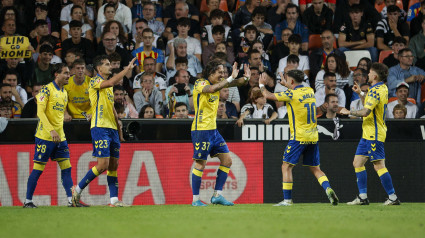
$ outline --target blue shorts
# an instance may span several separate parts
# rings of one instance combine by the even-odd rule
[[[111,157],[119,159],[120,146],[120,142],[119,138],[118,131],[114,129],[108,128],[93,127],[91,130],[91,133],[93,145],[93,157],[100,158],[107,158]]]
[[[48,141],[40,139],[36,137],[35,140],[35,144],[36,144],[35,148],[34,161],[37,162],[44,164],[47,163],[49,158],[53,160],[64,158],[70,158],[68,145],[66,140],[59,143],[55,143],[51,141]]]
[[[208,155],[211,155],[211,157],[215,157],[219,154],[230,153],[226,143],[223,138],[217,130],[200,130],[196,131],[191,132],[192,141],[194,149],[193,160],[207,160]]]
[[[359,143],[356,151],[355,155],[360,155],[365,156],[370,158],[370,161],[383,160],[385,159],[384,143],[379,141],[373,141],[362,138]]]
[[[294,165],[296,165],[299,161],[300,156],[303,155],[303,165],[308,166],[319,166],[320,164],[320,159],[318,142],[303,142],[292,140],[291,139],[288,143],[284,153],[283,160],[285,162]]]

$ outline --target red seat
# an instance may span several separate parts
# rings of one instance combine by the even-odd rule
[[[384,62],[382,61],[394,52],[391,50],[383,50],[382,52],[381,50],[379,57],[379,61],[377,62],[382,63]]]
[[[321,35],[319,34],[310,34],[309,37],[309,47],[308,45],[309,50],[312,50],[320,48],[323,46],[322,43]],[[335,37],[334,38],[334,42],[333,47],[336,48],[337,48],[337,41]]]
[[[392,97],[388,99],[388,103],[392,102],[397,100],[397,97]],[[415,99],[411,98],[407,98],[408,101],[414,104],[416,104],[416,103]]]

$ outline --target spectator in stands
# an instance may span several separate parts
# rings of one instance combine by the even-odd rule
[[[118,103],[114,103],[114,108],[117,114],[117,117],[120,119],[124,119],[125,117],[125,110],[123,105]]]
[[[371,67],[372,63],[371,59],[367,57],[364,57],[360,59],[357,65],[357,68],[362,68],[366,70],[368,72],[369,72]]]
[[[224,103],[225,109],[225,113],[227,116],[227,118],[232,118],[237,119],[238,115],[238,113],[235,105],[231,102],[227,101],[229,97],[229,88],[222,88],[220,91],[220,101],[221,99]]]
[[[301,10],[303,17],[303,23],[308,27],[310,34],[321,34],[325,30],[330,30],[332,26],[333,14],[333,10],[324,4],[324,0],[313,0],[312,5],[305,10],[305,12]],[[304,7],[306,6],[304,3]]]
[[[270,58],[266,51],[264,50],[264,46],[262,42],[258,40],[255,40],[249,50],[249,51],[258,50],[256,51],[260,52],[262,66],[259,66],[260,70],[262,70],[262,72],[267,71],[272,72],[271,69],[271,64],[269,60]]]
[[[47,45],[42,45],[39,51],[40,55],[39,56],[39,60],[36,62],[35,67],[34,77],[32,81],[32,83],[40,83],[44,85],[45,85],[53,81],[53,67],[50,63],[51,60],[53,56],[53,49],[51,46]]]
[[[175,60],[175,66],[176,72],[182,69],[186,70],[188,71],[190,76],[189,83],[193,84],[194,85],[197,78],[191,75],[188,66],[188,59],[183,57],[177,57]],[[176,82],[175,77],[175,72],[174,75],[172,77],[168,77],[171,75],[167,74],[166,85],[172,85]]]
[[[166,24],[166,27],[164,31],[163,36],[169,40],[170,40],[177,36],[178,35],[177,24],[177,20],[183,17],[186,18],[190,18],[190,29],[188,33],[188,35],[197,39],[201,41],[200,35],[199,14],[199,12],[197,18],[199,19],[195,20],[189,16],[189,6],[186,2],[182,1],[178,1],[175,5],[175,18],[172,18],[168,20],[164,19],[164,23]]]
[[[405,38],[401,37],[396,37],[395,36],[394,41],[391,47],[393,51],[393,54],[391,54],[383,60],[383,63],[389,68],[399,64],[399,54],[398,56],[399,51],[407,46],[407,42]],[[417,40],[413,40],[413,37],[410,42],[410,44],[415,44],[411,42],[413,41],[414,42]]]
[[[81,31],[82,24],[80,21],[72,20],[69,24],[69,32],[71,36],[71,37],[67,39],[62,42],[62,55],[65,61],[65,57],[68,50],[72,48],[75,48],[80,50],[85,60],[88,64],[91,64],[93,59],[95,55],[92,42],[88,39],[82,37],[82,29]]]
[[[68,79],[68,84],[63,87],[67,92],[68,96],[68,100],[67,109],[65,112],[65,116],[69,116],[73,119],[83,119],[87,117],[91,118],[91,107],[90,103],[89,92],[88,93],[91,78],[85,74],[86,65],[83,59],[76,59],[72,64],[72,69],[75,74]]]
[[[334,17],[333,32],[338,33],[343,25],[350,23],[350,17],[348,13],[353,7],[356,8],[358,7],[354,5],[360,5],[362,9],[364,9],[363,13],[365,19],[368,19],[372,25],[373,29],[376,29],[376,26],[379,21],[382,18],[380,13],[378,13],[374,7],[366,0],[339,0],[335,12]]]
[[[10,84],[6,84],[4,83],[0,85],[0,102],[4,103],[8,103],[12,109],[12,112],[10,118],[20,118],[21,116],[21,112],[22,108],[20,104],[17,102],[12,100],[12,87]]]
[[[174,107],[175,114],[175,118],[178,119],[186,119],[190,118],[188,114],[189,113],[188,106],[183,102],[177,102]]]
[[[207,41],[203,41],[204,46],[203,47],[202,61],[204,66],[208,63],[209,60],[216,51],[217,53],[217,47],[222,47],[224,52],[227,56],[227,61],[231,64],[233,64],[234,60],[235,60],[233,52],[233,47],[229,46],[225,43],[225,29],[222,25],[218,25],[213,27],[212,32],[213,43],[208,43]]]
[[[378,61],[378,50],[374,47],[375,39],[375,35],[371,23],[369,22],[369,18],[363,18],[363,10],[362,5],[356,4],[351,6],[349,13],[350,18],[340,27],[339,32],[338,44],[342,52],[352,50],[367,50],[370,52],[373,63]]]
[[[275,29],[276,25],[281,22],[285,19],[285,11],[288,4],[289,3],[293,1],[289,0],[278,0],[276,6],[270,8],[267,13],[267,17],[266,22],[269,23],[272,27],[272,29]]]
[[[82,23],[81,26],[81,36],[91,41],[93,41],[93,31],[92,27],[88,24],[86,23]],[[82,7],[77,5],[74,5],[71,10],[71,21],[75,20],[76,21],[82,22],[83,15],[82,11]],[[69,24],[62,26],[61,35],[61,40],[64,41],[69,38],[71,38],[70,29],[70,28]]]
[[[229,102],[230,102],[235,105],[238,114],[240,110],[240,97],[238,87],[234,86],[235,87],[229,87],[229,94],[227,100]],[[225,68],[224,73],[223,78],[228,78],[231,73],[232,69],[231,67],[226,67],[226,70]]]
[[[301,21],[299,8],[295,4],[289,3],[287,6],[285,13],[286,19],[276,25],[274,33],[277,40],[281,40],[281,33],[283,29],[288,28],[292,30],[293,34],[298,34],[301,36],[301,40],[302,42],[301,47],[302,51],[308,51],[308,44],[309,34],[307,26],[302,23]]]
[[[300,50],[302,39],[301,41],[301,36],[297,34],[294,34],[289,37],[288,42],[289,40],[289,53],[298,56],[300,61],[299,60],[299,65],[298,69],[303,71],[306,75],[309,75],[309,69],[310,71],[309,64],[309,60],[308,56],[302,55],[300,55],[299,50]],[[287,57],[280,59],[278,68],[276,72],[277,79],[278,78],[280,78],[278,72],[283,72],[283,71],[287,64],[287,60],[288,56]]]
[[[325,103],[324,104],[326,95],[331,94],[336,94],[338,97],[338,103],[339,107],[344,108],[346,103],[346,98],[343,90],[338,87],[337,86],[337,81],[335,73],[329,72],[324,74],[324,87],[322,87],[317,90],[316,91],[315,95],[317,108],[321,110],[317,112],[318,115],[322,113],[327,112],[327,107]]]
[[[210,24],[206,25],[202,28],[202,32],[201,36],[202,42],[202,46],[205,47],[209,45],[210,44],[217,44],[218,41],[223,42],[230,46],[233,46],[232,39],[232,34],[231,29],[228,25],[224,24],[224,16],[227,14],[222,11],[218,9],[217,9],[213,11],[212,10],[210,17]],[[216,36],[213,35],[216,34]],[[215,1],[217,0],[212,0]]]
[[[173,44],[168,44],[168,46],[170,50],[170,55],[166,57],[165,61],[166,63],[166,72],[167,78],[169,78],[175,75],[176,71],[175,66],[176,66],[175,62],[176,58],[180,57],[187,58],[188,63],[187,65],[189,73],[193,76],[199,78],[201,77],[202,69],[201,63],[200,62],[197,57],[187,54],[187,44],[185,40],[183,39],[175,39]]]
[[[0,37],[17,36],[18,34],[16,32],[16,21],[12,19],[6,19],[8,20],[4,20],[3,24],[1,25],[2,27],[1,29],[3,33]]]
[[[405,48],[399,51],[400,64],[394,66],[389,69],[387,81],[389,97],[395,97],[396,95],[395,93],[397,86],[400,82],[404,82],[408,83],[409,87],[409,98],[415,99],[418,105],[420,104],[421,92],[421,85],[425,78],[425,71],[415,66],[412,66],[414,57],[412,52],[409,48]]]
[[[186,70],[179,70],[178,72],[177,70],[175,77],[176,83],[172,85],[169,86],[166,90],[166,98],[165,105],[168,105],[168,109],[169,108],[173,107],[169,105],[174,105],[175,102],[183,102],[187,105],[189,105],[189,109],[190,111],[194,111],[193,100],[193,91],[194,85],[189,83],[189,72]]]
[[[260,6],[260,7],[255,8],[251,16],[251,21],[243,26],[243,28],[244,28],[249,25],[254,25],[257,29],[260,32],[266,35],[270,35],[270,40],[274,32],[271,25],[265,22],[266,16],[267,16],[267,12],[266,8]],[[268,46],[268,44],[265,45]]]
[[[395,105],[392,111],[393,115],[394,115],[394,119],[404,119],[408,118],[406,116],[408,112],[406,107],[405,106],[401,104],[396,104],[398,105]]]
[[[277,44],[273,46],[270,61],[272,69],[272,72],[276,72],[277,69],[279,64],[279,60],[289,55],[289,43],[288,39],[292,34],[292,30],[288,28],[284,28],[286,29],[283,29],[281,35],[282,41],[278,42]]]
[[[111,68],[112,77],[114,74],[118,74],[122,70],[121,65],[121,56],[117,53],[115,52],[107,56],[110,62]],[[130,78],[132,77],[132,71],[128,71],[123,77],[116,85],[121,85],[130,96],[133,97],[133,89],[131,85],[131,83],[129,79]],[[127,99],[131,101],[132,100],[128,97],[126,97]]]
[[[94,13],[92,8],[87,6],[86,4],[86,0],[72,0],[73,3],[69,4],[62,8],[60,15],[60,19],[62,26],[63,26],[71,22],[72,18],[71,16],[72,10],[75,4],[76,5],[80,6],[82,10],[82,16],[83,16],[82,20],[83,22],[89,24],[93,29],[94,27]]]
[[[114,5],[114,6],[116,10],[115,20],[119,21],[125,28],[126,26],[126,31],[129,32],[131,31],[132,20],[132,16],[130,8],[116,0],[108,0],[108,4]],[[104,8],[106,5],[105,3],[103,6],[98,9],[97,22],[97,24],[103,24],[105,21]]]
[[[39,51],[39,47],[41,47],[43,45],[48,45],[52,47],[54,51],[53,57],[52,58],[50,62],[52,64],[62,63],[61,55],[62,55],[61,43],[59,39],[51,35],[47,35],[40,38],[37,44],[38,44],[37,49],[38,47],[37,52],[33,53],[32,57],[34,62],[36,62],[38,61]]]
[[[361,98],[360,97],[356,97],[358,98],[354,100],[350,103],[349,109],[354,111],[355,110],[360,110],[364,108],[364,106]],[[365,93],[365,95],[366,95],[370,87],[371,86],[367,83],[362,83],[364,84],[358,84],[360,87],[361,92]],[[361,117],[350,116],[350,118],[359,118]],[[353,92],[353,95],[358,95],[357,93]]]
[[[327,56],[325,64],[323,70],[319,71],[316,77],[315,83],[315,87],[316,91],[324,86],[323,81],[324,76],[326,72],[331,72],[335,74],[337,79],[337,87],[341,89],[343,89],[345,85],[349,84],[352,85],[353,83],[353,73],[349,68],[346,62],[347,61],[345,61],[335,54],[331,54]]]
[[[207,5],[208,7],[208,11],[202,12],[200,14],[200,25],[201,27],[205,27],[207,25],[211,25],[212,23],[212,18],[211,16],[215,10],[219,10],[224,13],[223,16],[223,23],[228,26],[232,25],[231,15],[230,11],[229,14],[224,12],[220,9],[219,9],[220,1],[221,0],[206,0]]]
[[[415,35],[419,34],[422,29],[423,17],[425,14],[425,1],[421,1],[420,8],[420,10],[417,16],[413,18],[410,22],[410,37],[414,37]]]
[[[15,21],[16,33],[20,35],[27,35],[27,31],[25,26],[23,26],[20,22],[21,18],[20,18],[18,10],[13,6],[7,6],[3,8],[2,8],[0,12],[0,25],[3,25],[3,22],[7,20],[13,20]]]
[[[162,7],[150,1],[146,1],[143,5],[143,9],[142,9],[140,18],[135,18],[133,14],[133,18],[133,22],[135,22],[139,19],[144,19],[148,22],[148,27],[153,30],[154,34],[158,36],[161,36],[165,29],[165,25],[162,21]],[[136,32],[135,25],[135,24],[133,24],[132,32]],[[158,9],[161,9],[161,16],[158,16]],[[131,8],[133,9],[134,6]]]
[[[127,93],[122,86],[118,85],[117,85],[113,87],[114,99],[114,103],[117,104],[122,105],[123,107],[123,118],[138,118],[138,113],[132,103],[126,100]]]
[[[398,99],[388,103],[387,108],[387,118],[395,118],[395,114],[394,116],[393,111],[394,107],[399,104],[404,106],[406,109],[405,118],[415,118],[418,110],[417,106],[411,102],[407,100],[409,93],[409,86],[410,85],[405,82],[401,82],[397,85],[395,94],[397,98]]]
[[[247,84],[244,85],[239,87],[240,103],[240,105],[244,105],[247,103],[251,102],[250,99],[250,92],[251,92],[253,88],[258,88],[259,83],[259,79],[260,75],[259,70],[257,67],[250,67],[251,75]]]
[[[22,88],[26,89],[30,82],[33,77],[34,71],[34,66],[35,68],[34,62],[31,58],[27,58],[22,61],[20,60],[22,59],[14,58],[6,58],[4,62],[0,64],[0,78],[4,77],[5,72],[11,69],[16,70],[18,73],[18,83]]]
[[[189,17],[193,20],[199,22],[200,18],[199,17],[199,9],[195,6],[191,4],[186,2],[186,0],[176,0],[165,8],[163,17],[164,23],[166,26],[171,18],[172,20],[176,20],[182,16],[183,15],[187,14],[188,15],[184,17]],[[188,11],[187,13],[185,12]]]
[[[99,46],[97,50],[96,55],[109,55],[115,52],[116,52],[120,55],[122,60],[121,64],[124,65],[128,65],[131,56],[129,54],[126,50],[118,46],[117,45],[117,38],[115,34],[111,32],[105,32],[102,36],[102,41],[103,47]]]
[[[135,22],[135,32],[133,32],[133,36],[132,45],[134,45],[135,49],[142,47],[144,45],[143,41],[143,37],[142,34],[144,29],[149,28],[148,25],[147,21],[143,19],[140,19]],[[152,43],[152,46],[162,50],[164,47],[159,45],[163,45],[163,42],[160,36],[154,33],[154,39]]]
[[[12,104],[11,104],[7,102],[0,101],[0,118],[9,118],[7,119],[13,118]]]
[[[245,4],[237,10],[234,20],[233,24],[233,28],[236,36],[239,35],[240,31],[236,30],[239,29],[243,26],[250,22],[252,18],[251,15],[253,13],[254,9],[258,7],[260,5],[260,1],[256,0],[247,0]]]
[[[247,55],[249,49],[256,40],[261,40],[261,36],[260,32],[258,32],[256,27],[252,25],[248,25],[247,27],[243,28],[243,32],[239,35],[241,36],[234,40],[239,42],[241,43],[236,45],[236,50],[238,64],[242,62],[241,59],[244,59]]]
[[[377,48],[380,50],[391,50],[391,47],[394,42],[395,37],[401,37],[405,38],[408,43],[409,39],[409,28],[406,22],[402,21],[400,18],[400,10],[396,5],[392,5],[388,7],[388,16],[380,21],[378,23],[375,33],[377,44]]]
[[[136,71],[141,72],[143,68],[144,59],[147,57],[151,57],[155,59],[156,61],[156,66],[155,70],[158,72],[162,72],[162,67],[164,63],[164,55],[163,51],[157,48],[153,47],[152,42],[153,44],[154,36],[153,31],[149,28],[145,28],[142,33],[143,41],[143,46],[139,48],[138,48],[132,52],[132,56],[137,58],[137,61],[136,61],[139,66]]]
[[[10,84],[12,88],[12,95],[11,100],[18,102],[22,109],[27,102],[27,92],[22,87],[18,85],[18,73],[16,70],[10,69],[4,73],[2,80],[4,84]]]
[[[327,94],[325,97],[324,107],[326,108],[326,111],[322,113],[323,114],[319,117],[317,118],[326,119],[330,119],[335,118],[337,117],[337,113],[339,108],[338,97],[336,94],[330,93],[331,94]]]
[[[162,22],[163,20],[163,9],[162,4],[154,3],[153,7],[154,5],[153,12],[151,6],[146,9],[143,7],[152,2],[148,0],[141,1],[139,0],[133,0],[133,5],[130,9],[132,14],[133,23],[145,17],[145,14],[154,14],[155,19]]]
[[[217,119],[227,119],[229,118],[227,114],[226,101],[222,99],[219,99],[219,103],[217,111]]]
[[[129,42],[128,39],[128,35],[127,33],[122,26],[120,22],[115,20],[111,20],[111,21],[106,22],[103,28],[103,32],[101,33],[105,34],[107,32],[112,32],[117,38],[117,46],[126,50],[131,51],[130,49],[134,49],[134,45],[131,44],[134,42]],[[100,43],[101,39],[101,37],[97,39],[98,43]]]
[[[97,24],[97,26],[95,32],[95,36],[99,44],[101,37],[103,30],[104,32],[104,27],[108,21],[114,21],[115,15],[116,14],[114,5],[108,4],[104,7],[105,22],[102,24]],[[120,22],[117,21],[121,26],[124,29],[125,29]],[[124,30],[126,32],[126,33],[128,32]]]
[[[396,0],[384,0],[385,5],[380,12],[382,18],[386,18],[388,15],[389,10],[388,10],[390,6],[395,6],[400,7],[396,5]],[[399,7],[398,12],[400,16],[400,20],[404,22],[406,22],[406,16],[407,16],[406,12],[402,9],[400,9]],[[377,10],[379,11],[378,8]]]
[[[35,51],[38,52],[39,52],[40,40],[42,37],[45,37],[49,35],[48,23],[44,20],[36,20],[34,23],[34,28],[32,32],[36,32],[32,34],[30,34],[29,40],[32,47],[34,47]],[[14,34],[10,35],[4,35],[7,36],[13,36]],[[9,31],[5,31],[5,33],[7,32]]]
[[[70,69],[70,75],[76,74],[74,73],[72,69],[73,62],[78,59],[83,59],[83,56],[80,50],[76,48],[72,48],[66,51],[64,60],[67,65]]]
[[[184,17],[177,19],[177,29],[178,33],[176,37],[172,39],[167,42],[167,45],[174,42],[174,39],[178,38],[183,39],[187,42],[187,54],[191,55],[195,55],[198,59],[200,62],[201,60],[202,48],[199,40],[195,38],[188,35],[189,30],[190,32],[191,23],[189,18]]]
[[[354,89],[355,85],[359,86],[360,87],[366,83],[367,83],[368,72],[364,69],[362,68],[358,68],[353,71],[353,85],[349,85],[347,84],[343,89],[346,96],[346,108],[350,108],[350,104],[355,100],[359,99],[359,95],[356,93]]]
[[[306,15],[305,11],[309,6],[310,4],[314,6],[319,4],[323,4],[323,2],[327,2],[326,3],[325,7],[326,6],[331,9],[334,13],[336,5],[336,0],[323,0],[325,1],[319,0],[315,0],[317,1],[311,0],[299,0],[298,2],[301,12],[303,16]]]
[[[270,104],[266,103],[266,99],[260,90],[253,92],[252,99],[252,103],[245,104],[242,108],[241,110],[241,114],[239,118],[236,123],[240,128],[244,123],[243,121],[245,118],[250,119],[264,119],[264,123],[266,124],[270,124],[270,122],[276,119],[278,115]]]
[[[48,16],[48,8],[46,5],[42,4],[37,4],[36,3],[34,13],[35,11],[35,17],[33,20],[34,23],[37,20],[45,20],[48,24],[49,33],[53,36],[58,39],[60,38],[61,27],[60,23],[52,19]],[[35,37],[36,31],[34,30],[29,33],[29,37],[33,38]],[[30,29],[34,29],[33,25]]]
[[[143,66],[143,71],[139,74],[135,76],[133,82],[133,86],[134,92],[140,91],[141,89],[141,81],[142,75],[146,73],[151,74],[154,76],[154,84],[157,89],[161,92],[162,96],[162,100],[164,101],[166,100],[165,95],[165,91],[167,87],[165,82],[166,76],[161,73],[155,71],[156,66],[156,62],[154,58],[150,57],[146,57]]]
[[[328,55],[333,54],[339,56],[343,61],[347,60],[345,58],[345,54],[338,49],[334,48],[335,40],[335,38],[331,30],[324,30],[321,34],[322,48],[317,49],[312,52],[311,53],[309,57],[310,75],[310,79],[315,79],[317,74],[320,70],[324,68],[324,66],[326,63],[326,59]]]
[[[155,113],[154,108],[149,104],[144,105],[141,109],[139,114],[139,118],[147,119],[151,119],[155,118]]]
[[[152,74],[147,74],[147,73],[142,76],[142,80],[141,87],[142,85],[142,90],[135,93],[133,97],[135,106],[137,111],[141,112],[142,107],[148,104],[152,105],[154,108],[155,114],[161,115],[163,102],[161,93],[154,87],[154,79]],[[143,118],[145,117],[140,117],[140,113],[138,118]]]

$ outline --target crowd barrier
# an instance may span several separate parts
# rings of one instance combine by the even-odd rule
[[[191,177],[193,148],[190,139],[190,120],[124,120],[127,141],[121,144],[118,175],[119,183],[119,197],[126,203],[134,205],[169,204],[190,204],[192,198],[191,191]],[[274,203],[282,200],[281,179],[281,167],[283,152],[289,138],[289,125],[287,120],[276,120],[270,125],[265,125],[260,120],[246,121],[242,128],[237,127],[234,120],[219,120],[218,129],[227,142],[233,161],[233,165],[223,192],[228,199],[238,204],[251,203]],[[425,163],[424,158],[425,120],[395,120],[387,122],[388,136],[385,144],[386,164],[392,176],[395,189],[402,202],[425,202]],[[352,163],[357,144],[361,136],[361,120],[342,120],[338,122],[330,120],[318,120],[320,143],[321,168],[327,175],[342,202],[352,200],[357,193],[356,179]],[[35,120],[11,120],[5,131],[0,134],[0,206],[21,206],[25,198],[27,180],[33,165]],[[93,158],[89,124],[81,119],[64,124],[69,144],[74,184],[83,178],[86,173],[97,162]],[[38,183],[34,198],[36,205],[66,205],[66,196],[61,183],[59,166],[49,161]],[[294,168],[294,202],[327,202],[327,198],[317,181],[307,169],[301,165]],[[82,196],[83,201],[92,205],[103,205],[109,202],[109,194],[106,178],[106,174],[102,174],[85,189]],[[216,172],[219,165],[218,159],[209,159],[204,171],[200,194],[202,200],[208,202],[214,188]],[[371,164],[367,162],[368,180],[368,194],[371,202],[383,202],[387,196]]]

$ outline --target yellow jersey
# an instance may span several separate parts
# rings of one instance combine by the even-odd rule
[[[98,74],[90,80],[89,93],[91,107],[92,109],[91,128],[96,127],[109,128],[117,130],[117,126],[113,110],[114,110],[114,100],[113,87],[111,87],[100,89],[100,85],[105,80]]]
[[[77,85],[74,80],[75,75],[69,78],[69,84],[64,86],[64,87],[68,94],[68,111],[72,118],[77,118],[82,119],[86,118],[80,113],[84,112],[91,115],[90,108],[90,104],[89,91],[88,91],[91,78],[86,75],[82,85]]]
[[[36,97],[37,107],[38,107],[37,111],[41,110],[44,111],[44,114],[36,113],[40,120],[38,123],[36,132],[35,136],[40,139],[50,141],[52,141],[50,131],[55,130],[61,138],[61,142],[66,140],[65,135],[63,128],[64,118],[64,111],[67,105],[68,97],[66,90],[60,89],[58,85],[54,81],[42,87],[39,94]]]
[[[365,105],[364,107],[371,110],[371,113],[367,117],[363,117],[363,122],[362,126],[363,132],[362,138],[369,140],[377,140],[385,143],[387,128],[385,122],[388,100],[388,88],[382,81],[369,88],[369,90],[365,99]]]
[[[195,117],[193,121],[191,131],[202,130],[212,130],[216,129],[216,120],[219,102],[219,97],[220,93],[219,91],[212,93],[203,93],[202,91],[204,87],[208,85],[212,85],[210,81],[206,79],[198,79],[195,83],[193,93],[193,97],[195,112]]]
[[[291,132],[290,140],[310,142],[318,142],[318,135],[316,115],[316,101],[313,89],[309,87],[305,87],[300,84],[293,89],[289,89],[284,92],[274,93],[278,101],[283,101],[287,102],[287,108],[290,127],[290,134]]]

